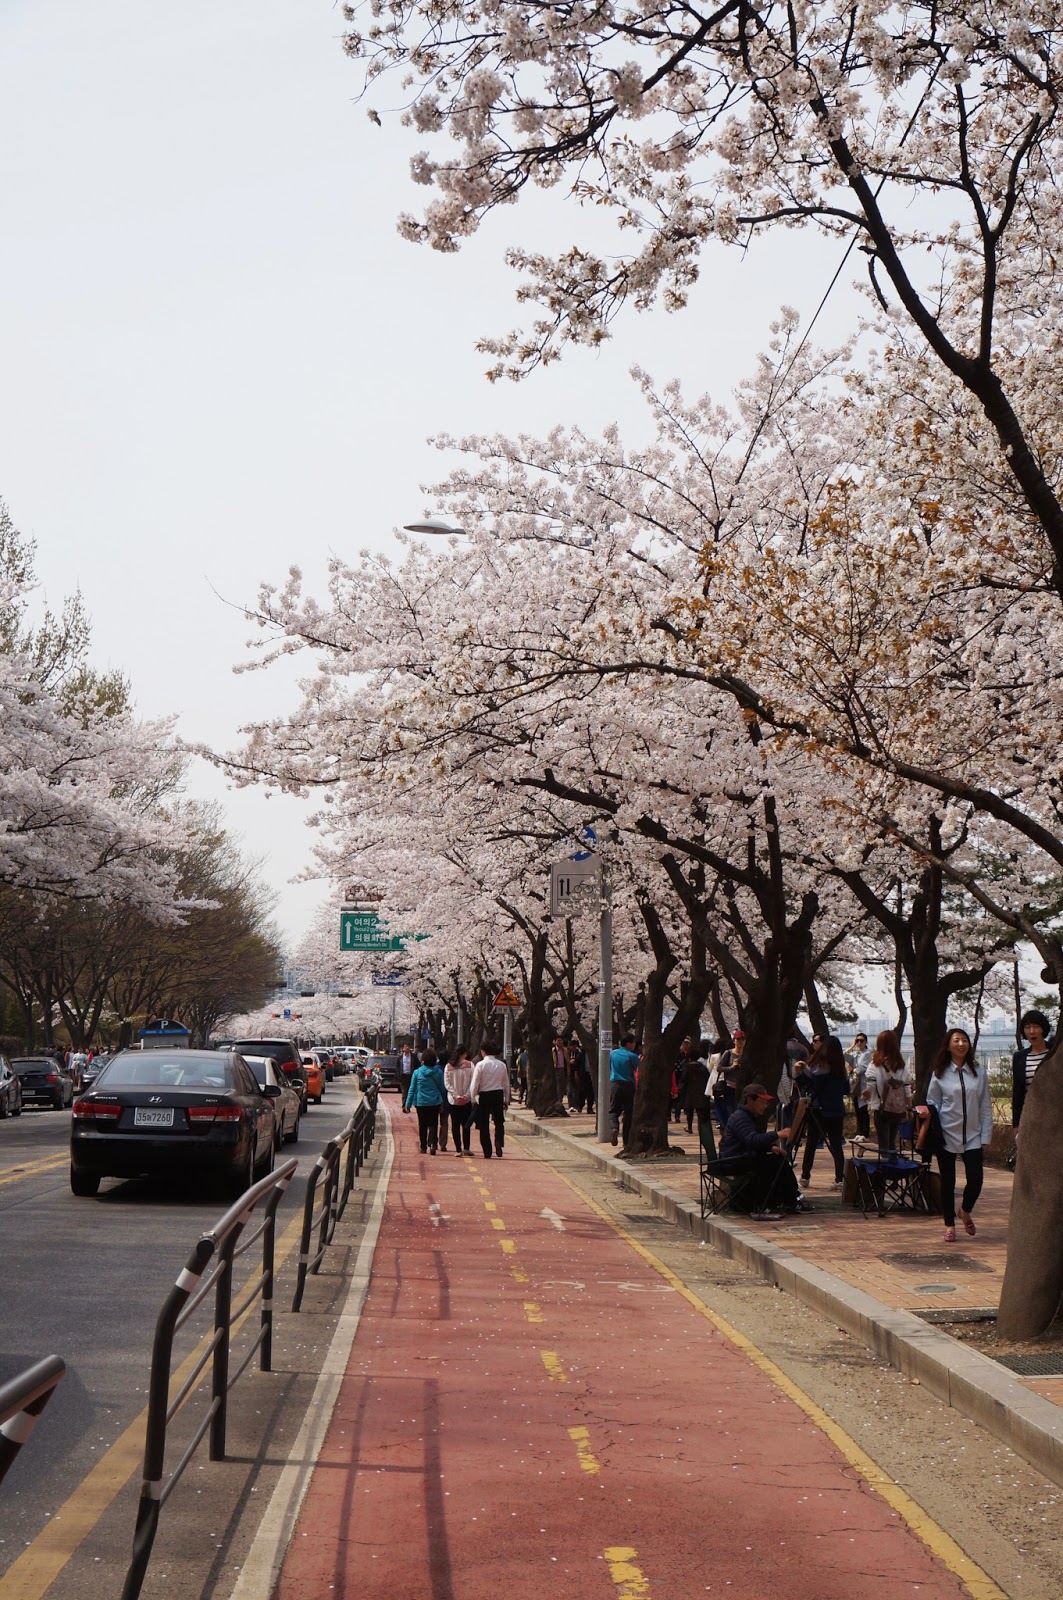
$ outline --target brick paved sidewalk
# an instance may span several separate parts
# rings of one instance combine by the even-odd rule
[[[1006,1259],[1007,1227],[1013,1177],[1003,1169],[986,1167],[984,1188],[975,1212],[977,1235],[970,1239],[959,1226],[955,1244],[944,1244],[942,1217],[897,1211],[880,1217],[845,1204],[835,1185],[828,1153],[822,1150],[806,1193],[815,1210],[807,1216],[787,1217],[776,1223],[756,1223],[742,1217],[741,1224],[892,1308],[941,1312],[997,1309]],[[686,1160],[671,1157],[635,1164],[640,1172],[687,1199],[699,1200],[698,1136],[686,1132],[685,1121],[670,1127],[670,1145],[685,1152]],[[598,1152],[609,1149],[597,1143],[594,1117],[578,1113],[547,1125],[586,1142]],[[1029,1389],[1063,1406],[1063,1376],[1022,1380]]]

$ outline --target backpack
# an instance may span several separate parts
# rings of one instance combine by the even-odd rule
[[[904,1115],[907,1110],[907,1094],[906,1087],[901,1076],[887,1073],[884,1093],[882,1099],[882,1110],[890,1115]]]

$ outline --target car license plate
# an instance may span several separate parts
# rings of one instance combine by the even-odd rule
[[[174,1112],[172,1108],[161,1109],[141,1107],[135,1108],[134,1125],[140,1127],[148,1126],[153,1127],[173,1127]]]

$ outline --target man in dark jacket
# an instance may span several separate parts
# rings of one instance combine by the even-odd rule
[[[685,1113],[688,1133],[693,1133],[693,1122],[696,1114],[700,1126],[703,1118],[711,1117],[711,1109],[707,1091],[709,1073],[708,1058],[713,1051],[711,1042],[703,1039],[696,1048],[692,1048],[686,1060],[682,1097],[683,1109]]]
[[[1050,1024],[1045,1014],[1038,1010],[1029,1010],[1021,1017],[1021,1029],[1027,1046],[1016,1051],[1012,1059],[1012,1127],[1018,1129],[1027,1091],[1037,1070],[1054,1047],[1054,1041],[1050,1037]]]
[[[761,1084],[751,1083],[743,1089],[739,1106],[728,1119],[720,1145],[720,1159],[743,1158],[749,1164],[740,1170],[748,1172],[751,1180],[745,1192],[750,1196],[751,1214],[756,1220],[778,1220],[783,1211],[795,1212],[800,1206],[800,1194],[792,1168],[783,1151],[789,1135],[768,1129],[767,1125],[776,1097]]]

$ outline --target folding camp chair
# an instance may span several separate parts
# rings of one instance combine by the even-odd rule
[[[856,1198],[865,1217],[871,1207],[879,1217],[893,1210],[929,1211],[925,1162],[916,1157],[914,1149],[914,1123],[908,1119],[899,1126],[896,1149],[887,1150],[860,1139],[850,1141],[852,1168],[856,1175]]]
[[[748,1156],[721,1158],[717,1152],[711,1115],[699,1116],[699,1171],[701,1216],[717,1215],[736,1208],[744,1191],[748,1191],[753,1175],[754,1161]]]

